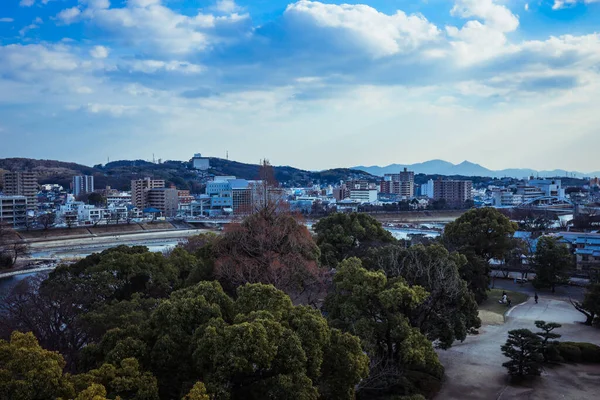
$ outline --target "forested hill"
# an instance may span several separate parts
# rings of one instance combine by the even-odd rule
[[[122,190],[129,190],[131,179],[136,179],[148,176],[159,179],[163,179],[181,189],[189,189],[196,192],[200,190],[201,185],[196,172],[190,169],[190,163],[186,161],[167,161],[157,164],[141,160],[121,160],[91,167],[74,163],[51,160],[40,160],[21,158],[0,159],[0,171],[36,171],[40,184],[56,183],[68,188],[74,175],[94,175],[96,188],[102,188],[108,186]],[[289,187],[313,184],[337,184],[340,180],[363,179],[375,182],[378,178],[366,172],[348,169],[335,169],[316,172],[303,170],[287,166],[274,166],[275,178],[284,185]],[[216,175],[231,175],[245,179],[257,179],[259,175],[259,165],[242,163],[234,161],[216,158],[210,158],[211,168],[210,173]]]

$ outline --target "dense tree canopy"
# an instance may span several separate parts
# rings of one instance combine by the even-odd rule
[[[465,281],[460,277],[460,270],[467,262],[465,257],[456,253],[450,253],[442,246],[438,244],[428,246],[418,245],[407,248],[392,245],[372,250],[366,260],[366,266],[372,269],[378,269],[383,271],[389,279],[401,277],[410,285],[418,285],[426,289],[429,294],[425,300],[407,314],[412,325],[418,328],[441,348],[449,348],[455,340],[464,340],[468,334],[480,327],[477,305],[472,294],[469,290]]]
[[[470,210],[453,222],[446,225],[443,237],[444,242],[451,251],[458,251],[466,256],[468,261],[461,269],[461,275],[467,282],[469,289],[474,293],[476,300],[480,302],[487,298],[487,290],[489,286],[489,261],[493,258],[502,260],[513,245],[512,238],[517,228],[516,224],[512,222],[505,216],[494,208],[480,208]]]
[[[402,278],[388,279],[383,272],[371,272],[362,267],[360,259],[350,258],[341,262],[334,278],[335,288],[328,296],[325,307],[332,325],[359,336],[371,361],[370,376],[360,383],[358,395],[363,398],[388,397],[394,395],[430,394],[439,389],[440,381],[443,375],[443,369],[430,341],[416,328],[412,327],[407,317],[426,300],[429,294],[420,286],[409,286]]]
[[[248,217],[240,224],[230,224],[216,244],[215,251],[216,258],[215,275],[229,292],[246,283],[262,283],[271,284],[295,297],[310,287],[319,283],[323,272],[319,266],[319,250],[307,228],[289,214],[277,212],[274,208],[266,207]]]
[[[340,262],[346,258],[355,256],[359,257],[365,255],[369,248],[391,243],[395,241],[391,233],[383,228],[380,222],[367,214],[361,213],[343,214],[345,213],[336,213],[322,219],[312,227],[317,235],[317,243],[321,250],[321,260],[324,265],[334,267]]]
[[[561,241],[561,237],[543,236],[537,242],[536,249],[533,260],[536,276],[532,284],[538,288],[550,288],[554,294],[556,285],[567,284],[569,277],[569,272],[574,268],[574,259],[567,245]]]
[[[305,306],[294,306],[287,295],[270,285],[248,284],[238,288],[235,301],[226,294],[217,282],[202,282],[195,286],[175,292],[156,308],[147,324],[115,329],[107,333],[101,343],[88,350],[100,362],[108,361],[117,365],[122,362],[121,358],[137,357],[157,377],[161,398],[182,398],[200,380],[204,383],[208,394],[217,399],[244,399],[289,398],[316,399],[320,396],[333,399],[351,399],[354,392],[353,388],[368,372],[368,359],[362,352],[359,340],[349,334],[330,328],[318,311]]]

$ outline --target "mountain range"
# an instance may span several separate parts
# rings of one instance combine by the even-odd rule
[[[358,166],[350,168],[370,173],[373,175],[380,176],[391,173],[397,173],[405,168],[418,174],[438,175],[455,176],[453,175],[470,176],[477,176],[497,178],[509,177],[514,178],[526,178],[531,176],[538,177],[574,177],[579,178],[600,176],[600,171],[585,173],[577,171],[568,171],[559,169],[539,171],[532,169],[514,169],[492,170],[475,163],[464,161],[459,164],[455,164],[442,160],[432,160],[421,163],[411,164],[392,164],[384,167],[376,166]]]

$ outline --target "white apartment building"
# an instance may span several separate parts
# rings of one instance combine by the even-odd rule
[[[377,196],[378,192],[377,189],[350,189],[350,200],[362,203],[373,203],[377,202]]]
[[[492,191],[492,205],[496,207],[513,207],[518,206],[523,203],[523,195],[515,194],[510,190],[504,189],[500,189]]]

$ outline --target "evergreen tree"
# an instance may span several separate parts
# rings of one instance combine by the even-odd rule
[[[508,332],[509,336],[507,342],[501,346],[501,350],[506,357],[511,359],[502,365],[507,368],[510,375],[514,377],[522,378],[526,377],[537,376],[541,375],[541,370],[543,357],[541,353],[541,340],[536,334],[527,329],[517,329]]]
[[[542,339],[541,344],[541,350],[544,358],[544,362],[549,362],[549,355],[552,350],[551,350],[554,346],[554,342],[549,342],[550,340],[557,339],[561,337],[561,335],[553,332],[553,330],[561,327],[563,325],[557,323],[538,320],[535,323],[536,327],[542,331],[536,332],[536,334]]]

